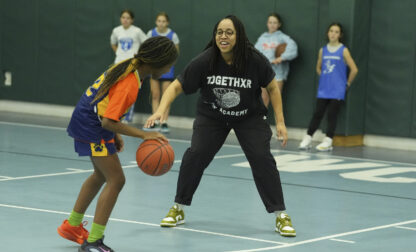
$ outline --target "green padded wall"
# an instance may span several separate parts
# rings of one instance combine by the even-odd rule
[[[366,125],[365,132],[369,134],[402,136],[405,137],[411,136],[415,137],[415,129],[414,127],[416,118],[414,109],[415,91],[415,81],[416,17],[414,14],[416,11],[416,2],[412,0],[402,0],[399,5],[397,1],[382,0],[373,1],[372,9],[369,54],[367,97],[366,114]]]
[[[416,137],[416,15],[416,2],[412,0],[401,0],[399,5],[396,1],[386,0],[213,0],[139,0],[112,0],[108,1],[94,0],[32,0],[0,0],[0,99],[68,105],[75,105],[81,94],[114,60],[114,54],[111,49],[109,39],[112,29],[119,25],[119,17],[121,9],[130,8],[135,12],[135,24],[145,32],[154,27],[155,15],[160,11],[166,11],[171,19],[171,28],[176,31],[180,39],[180,56],[176,65],[176,74],[180,73],[189,61],[201,52],[210,39],[213,26],[221,18],[230,13],[237,15],[244,23],[250,40],[255,43],[260,34],[266,30],[266,16],[274,11],[281,15],[284,23],[283,30],[298,43],[299,56],[290,63],[291,70],[283,91],[284,110],[287,127],[307,127],[313,111],[318,80],[315,70],[318,50],[325,44],[325,32],[329,22],[336,21],[343,23],[346,33],[346,42],[359,69],[359,74],[349,91],[338,120],[337,135],[373,134],[410,137]],[[171,115],[194,117],[197,94],[196,94],[189,96],[182,95],[173,103]],[[135,111],[151,113],[149,85],[146,81],[139,95]],[[6,69],[13,72],[13,85],[5,88],[3,73]],[[320,128],[325,129],[324,121]]]
[[[1,16],[2,28],[1,33],[3,34],[2,39],[2,71],[7,70],[11,71],[13,75],[13,85],[10,87],[1,86],[0,98],[3,99],[31,101],[37,101],[36,92],[37,94],[38,62],[38,52],[37,47],[39,33],[38,32],[38,20],[39,10],[38,1],[26,1],[22,0],[8,1],[2,0]]]

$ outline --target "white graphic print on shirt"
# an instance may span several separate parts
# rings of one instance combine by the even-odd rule
[[[226,110],[235,107],[239,105],[241,101],[241,95],[239,90],[233,88],[251,89],[252,80],[237,77],[219,76],[214,75],[210,76],[207,76],[207,85],[225,86],[223,87],[218,87],[211,89],[216,98],[216,105],[212,103],[212,107],[219,110],[219,112],[225,115],[242,116],[247,114],[248,110],[246,109],[240,111]],[[218,104],[219,108],[216,106]]]
[[[123,51],[127,51],[131,49],[133,44],[133,39],[128,37],[126,38],[121,38],[119,41],[121,47]]]
[[[325,64],[324,63],[325,67],[325,70],[324,68],[323,74],[325,74],[332,73],[335,67],[335,64],[331,64],[331,59],[336,60],[340,60],[340,57],[338,56],[324,56]]]
[[[221,107],[226,108],[231,108],[237,106],[240,102],[240,92],[237,90],[225,88],[214,88],[213,91],[217,99],[217,102]]]

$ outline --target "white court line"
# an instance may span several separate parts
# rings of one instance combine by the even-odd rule
[[[83,169],[66,168],[66,169],[71,171],[66,172],[54,173],[44,174],[28,176],[15,177],[5,178],[0,178],[0,183],[1,181],[16,180],[30,179],[34,178],[47,177],[59,176],[66,175],[84,173],[88,173],[93,171],[94,169],[83,170]],[[126,165],[121,167],[124,169],[137,167],[137,165]]]
[[[404,165],[409,166],[407,165],[415,166],[415,164],[414,163],[410,163],[391,161],[378,160],[372,159],[358,158],[350,157],[335,155],[331,154],[330,157],[336,157],[348,160],[369,161],[387,164],[395,164]],[[47,129],[66,130],[66,128],[60,127],[45,126],[39,125],[20,123],[14,123],[10,122],[0,121],[0,124],[13,125],[21,126],[26,127],[43,128]],[[327,154],[313,153],[303,152],[299,151],[281,150],[272,150],[272,152],[293,153],[300,155],[311,156],[326,157],[327,159],[328,155]],[[190,141],[189,140],[177,139],[169,139],[169,141],[176,142],[186,143],[190,143]],[[234,148],[238,148],[242,149],[240,145],[236,145],[224,144],[223,146]]]
[[[0,181],[18,180],[28,179],[35,178],[46,177],[59,176],[64,175],[81,173],[90,172],[93,170],[91,168],[91,170],[73,171],[64,172],[58,173],[53,173],[37,175],[27,176],[16,177],[0,179]]]
[[[54,173],[35,175],[30,176],[12,177],[0,176],[0,181],[19,180],[36,178],[45,177],[49,177],[67,175],[73,174],[84,173],[92,172],[93,170],[94,169],[89,169],[87,170],[71,168],[66,168],[66,170],[71,170],[67,172]],[[244,156],[243,152],[242,154],[235,154],[218,156],[213,159],[231,158],[230,157]],[[121,167],[124,169],[129,168],[133,168],[137,167],[137,163],[134,161],[129,162],[131,163],[135,163],[131,165],[125,165]],[[174,163],[181,163],[181,160],[175,160]]]
[[[395,228],[404,229],[409,230],[416,231],[416,228],[407,227],[401,226],[395,226]]]
[[[75,171],[84,171],[84,169],[70,168],[66,168],[66,170]]]
[[[3,181],[14,180],[33,179],[31,178],[49,177],[58,176],[74,174],[91,172],[94,170],[92,169],[85,170],[81,169],[71,168],[67,168],[65,169],[70,171],[66,172],[54,173],[35,175],[30,176],[12,177],[0,176],[0,182]],[[227,158],[233,157],[244,156],[243,152],[242,154],[238,154],[224,155],[214,157],[214,159],[218,159]],[[126,165],[122,166],[123,169],[130,168],[136,168],[138,164],[134,161],[129,162],[134,164],[130,165]],[[174,163],[181,163],[181,160],[175,160]]]
[[[354,241],[345,240],[337,239],[329,239],[332,241],[342,242],[346,243],[350,243],[354,244],[356,242]]]
[[[233,238],[247,240],[268,243],[285,245],[286,243],[260,239],[242,236],[234,235],[227,234],[202,230],[192,229],[186,228],[176,227],[172,229],[176,229],[185,231],[194,232],[212,235]],[[67,212],[58,211],[43,209],[35,208],[19,206],[14,205],[0,204],[0,207],[3,207],[17,209],[33,211],[49,213],[64,215],[68,215],[71,213]],[[158,224],[143,222],[128,220],[116,218],[109,218],[110,221],[120,222],[125,223],[136,224],[149,226],[156,227],[160,228],[160,224]],[[84,215],[84,217],[93,218],[93,216],[91,215]]]
[[[0,124],[2,124],[16,126],[29,127],[38,128],[47,129],[62,130],[66,130],[66,128],[60,127],[49,126],[37,125],[33,124],[19,123],[0,121]]]
[[[0,176],[0,179],[10,179],[14,177],[3,176]]]
[[[414,223],[416,223],[416,219],[412,220],[406,221],[385,225],[368,228],[342,233],[326,236],[316,238],[287,244],[278,246],[269,247],[254,249],[244,250],[240,250],[226,251],[229,252],[255,252],[260,251],[275,250],[283,248],[292,247],[305,244],[312,243],[335,238],[340,237],[356,234],[378,230],[385,229],[397,226],[409,224]]]

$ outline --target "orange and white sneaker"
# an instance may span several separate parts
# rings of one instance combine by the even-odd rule
[[[84,227],[84,225],[87,225],[87,222],[85,221],[78,226],[71,226],[68,221],[69,220],[64,220],[64,221],[61,226],[58,227],[57,231],[59,235],[66,239],[73,241],[82,245],[84,242],[88,237],[89,233]]]

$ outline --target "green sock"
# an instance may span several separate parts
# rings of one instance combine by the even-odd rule
[[[68,223],[72,226],[79,226],[81,223],[83,219],[84,216],[85,215],[74,211],[73,209],[68,219]]]
[[[105,230],[106,226],[98,224],[97,224],[93,222],[92,225],[91,230],[88,237],[87,241],[90,243],[92,243],[102,238]]]

